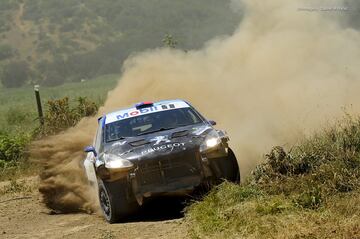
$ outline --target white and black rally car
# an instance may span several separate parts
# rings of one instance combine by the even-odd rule
[[[133,107],[109,113],[99,119],[97,133],[94,140],[94,146],[89,146],[84,149],[88,154],[84,163],[88,179],[98,193],[100,205],[106,220],[112,223],[124,218],[135,211],[147,198],[169,194],[189,194],[197,188],[206,185],[213,185],[225,180],[236,182],[240,180],[239,167],[235,156],[228,144],[229,139],[226,132],[214,129],[215,122],[206,119],[188,103],[182,100],[170,100],[153,103],[148,101],[137,104]]]

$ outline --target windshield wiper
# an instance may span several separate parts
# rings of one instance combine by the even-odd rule
[[[177,125],[177,127],[183,127],[191,125],[192,124],[179,124],[181,125]]]
[[[162,131],[174,129],[176,127],[170,127],[166,128],[162,127],[162,128],[156,130],[143,132],[138,134],[137,135],[137,136],[149,134]]]
[[[124,136],[114,139],[111,139],[106,141],[107,143],[120,140],[123,140],[129,137],[122,137]]]

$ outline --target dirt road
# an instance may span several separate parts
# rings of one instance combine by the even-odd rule
[[[106,239],[115,238],[187,238],[187,230],[182,218],[181,210],[183,209],[183,205],[177,200],[159,200],[147,205],[136,217],[132,218],[127,222],[109,225],[105,222],[101,216],[95,214],[89,215],[84,213],[72,214],[54,214],[42,205],[40,195],[37,191],[37,178],[31,178],[12,185],[9,182],[0,184],[0,238],[102,238]]]

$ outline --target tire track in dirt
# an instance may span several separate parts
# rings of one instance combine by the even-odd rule
[[[151,205],[137,216],[127,222],[115,224],[109,224],[104,221],[102,216],[94,214],[90,215],[84,213],[70,214],[52,214],[41,202],[41,196],[36,189],[33,180],[27,180],[32,183],[31,188],[35,189],[30,192],[10,193],[0,194],[0,234],[0,238],[124,238],[128,239],[135,238],[186,238],[187,232],[185,223],[180,214],[181,208],[178,203],[170,200],[168,206],[165,200]],[[3,183],[0,191],[9,183]],[[173,212],[169,212],[169,208],[174,208]],[[17,200],[11,200],[11,199],[20,198]]]

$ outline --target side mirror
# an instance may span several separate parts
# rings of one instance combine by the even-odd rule
[[[217,124],[216,123],[214,120],[208,120],[209,124],[213,126]]]
[[[88,153],[91,152],[93,153],[96,158],[97,154],[97,153],[94,147],[92,146],[88,146],[84,148],[84,152]]]

